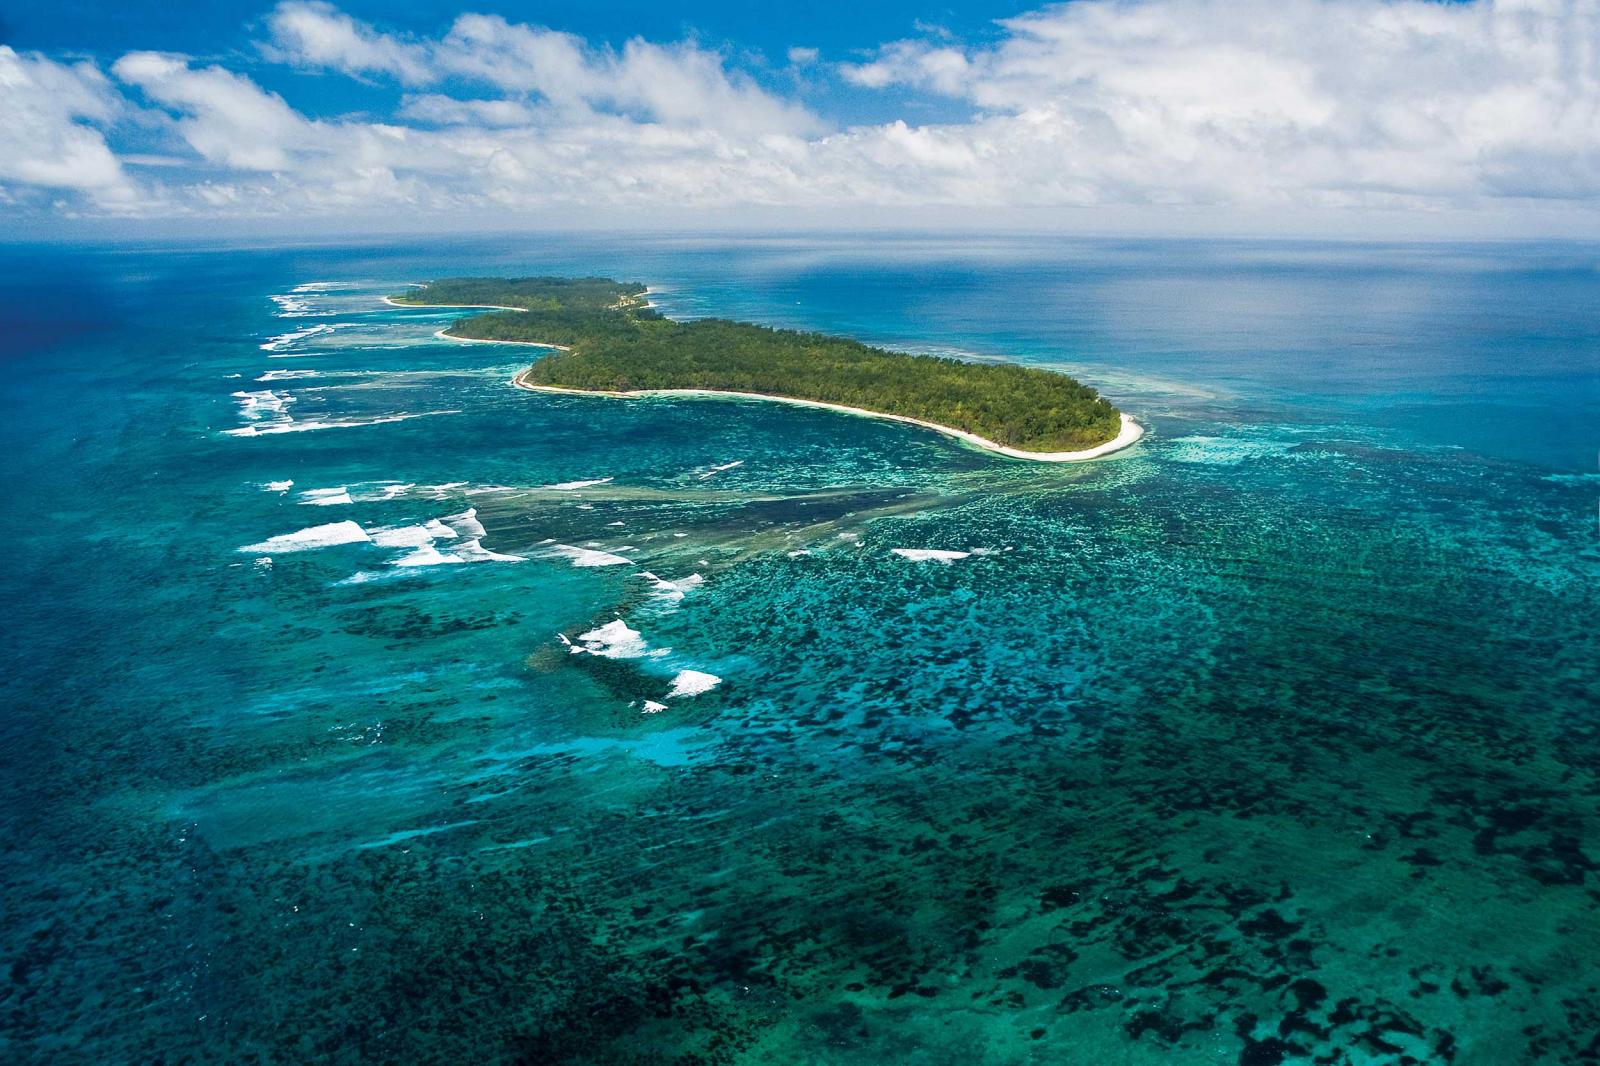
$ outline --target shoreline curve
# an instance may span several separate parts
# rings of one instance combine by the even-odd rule
[[[515,387],[534,392],[627,399],[659,397],[751,399],[824,409],[859,416],[899,422],[933,430],[984,450],[1013,458],[1043,462],[1081,462],[1096,459],[1127,448],[1143,437],[1144,428],[1128,415],[1119,411],[1121,430],[1112,440],[1088,449],[1064,452],[1034,452],[1009,447],[963,430],[916,418],[826,402],[767,394],[711,389],[683,389],[639,390],[626,392],[576,389],[532,384],[525,381],[526,369],[513,376],[511,382]]]
[[[471,338],[452,335],[447,332],[448,326],[434,332],[433,336],[438,339],[471,344],[485,344],[518,345],[535,347],[549,350],[570,351],[571,347],[552,343],[543,342],[504,340],[488,338]]]
[[[826,402],[777,395],[726,390],[691,389],[642,390],[626,392],[575,389],[531,384],[524,380],[525,370],[514,375],[510,381],[513,385],[526,391],[626,399],[658,397],[750,399],[823,409],[864,417],[893,421],[929,429],[989,452],[1012,458],[1040,462],[1083,462],[1103,457],[1130,447],[1144,436],[1144,428],[1126,413],[1119,412],[1120,430],[1115,438],[1092,448],[1065,452],[1035,452],[1009,447],[964,430],[916,418]],[[449,334],[446,327],[435,332],[434,337],[463,343],[506,344],[569,351],[566,346],[542,342],[460,337]],[[527,309],[492,305],[421,304],[396,302],[386,295],[382,301],[396,307],[479,308],[522,311]]]
[[[435,304],[415,303],[397,301],[387,295],[380,298],[385,303],[396,308],[422,308],[449,309],[454,308],[477,309],[486,309],[525,312],[526,308],[498,305]],[[455,339],[466,339],[464,338],[451,338]]]

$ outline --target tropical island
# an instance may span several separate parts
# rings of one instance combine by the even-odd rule
[[[981,363],[888,351],[845,338],[715,318],[680,321],[668,319],[649,305],[646,286],[600,278],[527,277],[523,278],[452,278],[433,281],[388,298],[396,306],[480,307],[488,312],[460,319],[440,334],[456,340],[532,344],[554,350],[517,376],[516,384],[527,389],[620,396],[697,395],[745,397],[824,407],[925,426],[1002,454],[1047,461],[1072,461],[1097,457],[1132,443],[1143,431],[1091,388],[1062,373],[1007,363]]]

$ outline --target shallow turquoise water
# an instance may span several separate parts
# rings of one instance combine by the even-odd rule
[[[14,531],[0,573],[10,611],[4,666],[0,1050],[8,1061],[946,1063],[1584,1062],[1596,1051],[1599,608],[1594,425],[1600,393],[1600,249],[1575,246],[1407,247],[919,240],[546,239],[433,247],[9,249],[0,254],[5,447]],[[1070,468],[1004,461],[907,427],[756,403],[535,397],[506,385],[530,350],[436,340],[452,314],[385,307],[377,298],[415,279],[461,272],[594,272],[648,281],[662,309],[832,330],[887,344],[1064,366],[1100,386],[1152,432],[1127,454]],[[950,564],[903,558],[893,548],[971,551]]]

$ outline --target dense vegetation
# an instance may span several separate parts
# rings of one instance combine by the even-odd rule
[[[1005,363],[978,363],[885,351],[848,339],[719,319],[670,321],[644,305],[645,286],[592,278],[462,279],[440,280],[394,298],[399,302],[433,305],[492,304],[526,309],[480,314],[457,321],[447,332],[462,338],[539,342],[570,347],[537,361],[524,377],[529,383],[588,390],[623,391],[688,388],[751,392],[828,402],[917,418],[968,431],[1008,446],[1037,451],[1078,450],[1110,441],[1120,430],[1119,412],[1092,389],[1063,374]]]
[[[636,283],[622,283],[602,278],[525,277],[521,278],[455,278],[436,280],[416,289],[391,297],[395,302],[431,305],[471,306],[496,305],[569,315],[602,312],[641,302],[647,286]]]

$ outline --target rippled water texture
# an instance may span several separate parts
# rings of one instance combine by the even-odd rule
[[[1596,416],[1600,408],[1600,251],[1582,246],[1392,247],[996,240],[538,239],[437,247],[8,249],[0,253],[5,451],[13,530],[0,569],[8,609],[0,732],[0,1059],[31,1062],[1015,1063],[1587,1063],[1600,1050],[1600,764]],[[1151,432],[1116,458],[1063,468],[1003,460],[910,427],[764,403],[534,396],[507,385],[536,350],[437,339],[452,313],[387,307],[380,296],[432,275],[601,273],[648,282],[663,311],[820,328],[883,344],[1060,366],[1099,386]]]

